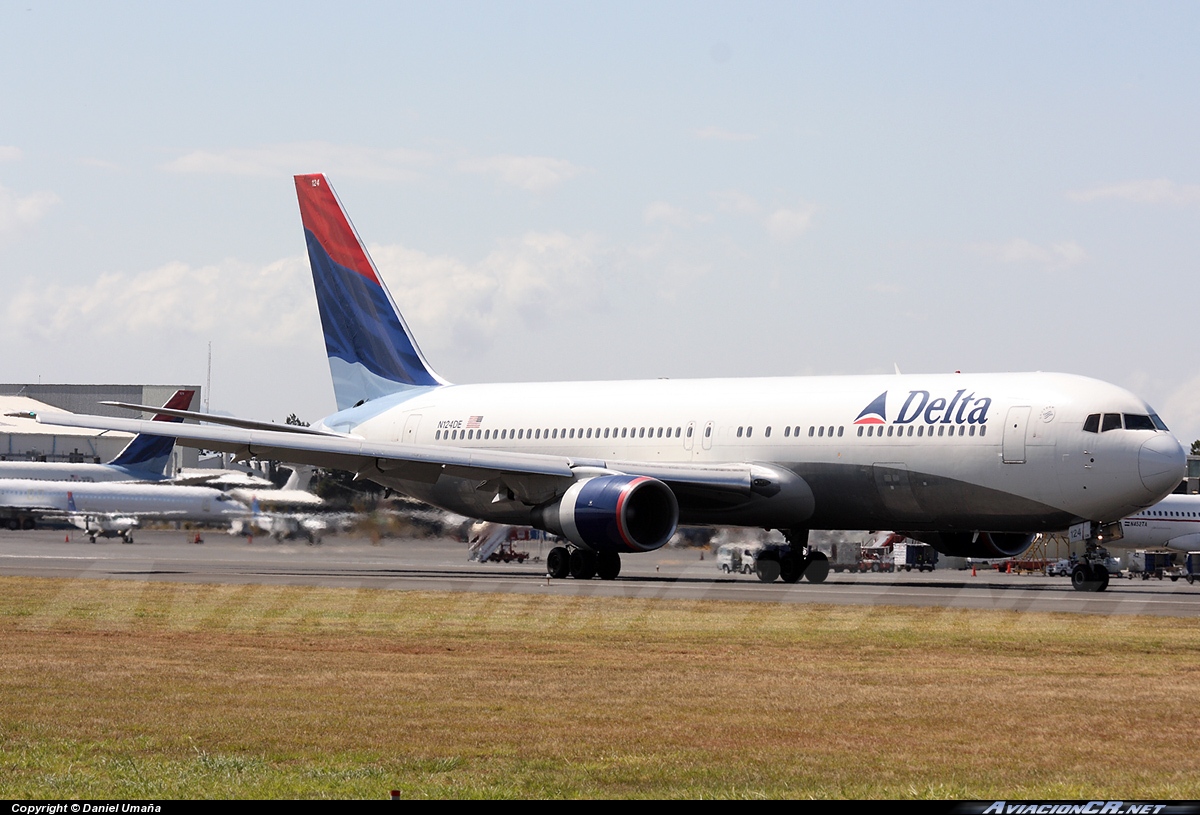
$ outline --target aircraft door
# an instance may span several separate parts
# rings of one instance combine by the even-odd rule
[[[714,421],[708,421],[703,430],[701,443],[704,450],[710,450],[712,445],[712,438],[714,431]]]
[[[683,431],[683,449],[688,451],[690,453],[692,449],[693,438],[696,434],[696,422],[688,422],[686,427]]]
[[[1027,406],[1014,406],[1009,409],[1004,427],[1003,442],[1003,463],[1026,463],[1026,432],[1031,408]]]
[[[417,444],[417,433],[421,418],[421,414],[414,414],[407,417],[404,427],[402,438],[402,443],[409,444]]]

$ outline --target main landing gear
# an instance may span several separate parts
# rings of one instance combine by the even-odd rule
[[[559,579],[569,577],[584,580],[598,576],[602,579],[613,580],[618,576],[621,568],[620,555],[614,552],[598,552],[575,547],[558,546],[551,549],[546,560],[548,577]]]
[[[756,573],[761,582],[772,582],[778,578],[787,583],[797,583],[802,577],[813,583],[821,583],[827,578],[830,568],[827,556],[808,544],[809,529],[783,531],[787,544],[774,544],[764,547],[756,557]]]

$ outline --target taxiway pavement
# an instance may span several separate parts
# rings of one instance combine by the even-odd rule
[[[139,530],[132,545],[106,539],[92,545],[83,534],[46,530],[22,532],[0,531],[0,575],[238,584],[297,585],[378,589],[542,594],[672,600],[880,606],[888,605],[1075,613],[1194,617],[1200,615],[1200,583],[1114,579],[1105,593],[1076,593],[1065,578],[951,570],[888,574],[832,574],[824,584],[764,584],[751,575],[723,575],[711,553],[693,549],[666,548],[653,553],[623,557],[622,575],[615,581],[548,580],[544,571],[545,546],[530,541],[530,559],[522,563],[475,563],[467,560],[466,544],[452,540],[384,539],[377,543],[353,536],[329,536],[321,546],[258,537],[250,541],[214,531],[203,534],[204,543],[194,543],[191,532]]]

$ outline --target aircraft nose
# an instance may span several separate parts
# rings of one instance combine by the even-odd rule
[[[1180,443],[1170,433],[1159,433],[1143,444],[1139,453],[1139,474],[1144,485],[1152,494],[1164,496],[1174,489],[1185,475],[1186,455]]]

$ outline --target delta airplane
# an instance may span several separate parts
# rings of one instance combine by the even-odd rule
[[[0,462],[0,479],[19,479],[98,482],[117,481],[158,481],[166,478],[165,470],[175,443],[174,437],[144,433],[135,436],[115,458],[106,463],[30,462],[10,461]],[[162,408],[174,410],[189,408],[196,391],[187,388],[176,391]],[[154,416],[153,421],[182,422],[183,418],[160,413]],[[13,414],[25,416],[29,414]]]
[[[221,491],[203,487],[187,487],[162,484],[66,482],[20,479],[0,480],[0,515],[12,529],[33,527],[36,520],[48,516],[65,518],[86,531],[94,542],[97,534],[119,533],[128,542],[132,542],[131,531],[139,519],[194,521],[223,524],[246,514],[247,507]]]
[[[497,523],[535,526],[567,540],[548,554],[551,576],[616,578],[622,556],[665,546],[680,523],[781,529],[789,544],[761,563],[760,578],[820,582],[828,575],[828,559],[807,542],[811,529],[895,529],[953,555],[991,557],[1022,553],[1036,532],[1072,527],[1093,536],[1168,495],[1184,475],[1185,451],[1152,409],[1128,390],[1085,377],[1051,373],[917,375],[452,385],[430,367],[324,175],[298,175],[295,180],[338,411],[310,428],[175,411],[213,425],[182,425],[179,444],[345,470],[450,511]],[[39,422],[145,432],[145,421],[43,413]]]

